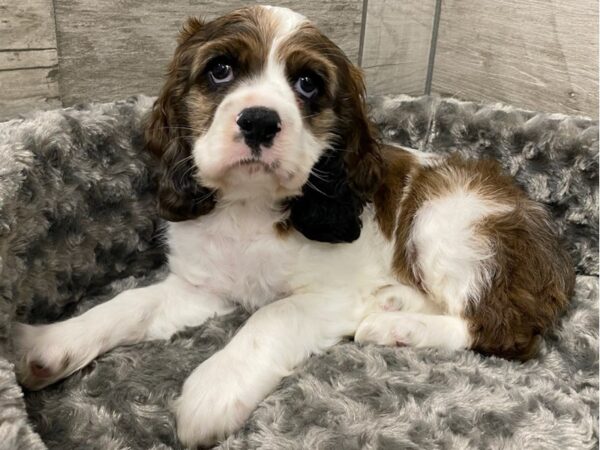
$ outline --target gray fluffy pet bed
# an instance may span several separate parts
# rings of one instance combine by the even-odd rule
[[[532,197],[549,205],[573,257],[578,272],[576,296],[556,331],[546,337],[538,358],[523,364],[465,352],[360,346],[348,340],[303,364],[260,404],[243,429],[221,444],[222,448],[308,449],[549,448],[597,448],[598,440],[598,123],[587,119],[526,112],[499,105],[483,105],[429,97],[417,98],[373,98],[372,115],[387,139],[430,152],[461,152],[468,156],[498,158]],[[169,404],[193,368],[225,344],[248,316],[242,311],[208,321],[205,325],[179,333],[171,339],[117,348],[66,380],[39,392],[23,392],[13,378],[11,328],[15,320],[39,323],[60,320],[83,311],[132,286],[152,283],[165,274],[161,223],[155,214],[152,160],[142,151],[141,118],[152,102],[146,97],[42,113],[0,124],[0,447],[10,449],[180,449]]]

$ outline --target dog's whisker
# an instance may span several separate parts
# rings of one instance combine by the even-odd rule
[[[333,198],[334,197],[328,194],[327,194],[318,188],[312,183],[308,180],[307,180],[306,184],[312,189],[318,192],[324,196],[329,198]]]

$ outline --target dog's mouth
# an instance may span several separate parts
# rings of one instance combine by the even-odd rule
[[[286,167],[284,162],[280,160],[266,161],[262,159],[249,157],[237,161],[227,166],[218,179],[214,179],[214,185],[219,186],[223,185],[229,188],[236,185],[240,189],[255,187],[261,185],[267,186],[281,190],[293,192],[295,194],[300,186],[295,186],[298,184],[297,173]],[[208,179],[205,177],[202,182],[206,183]]]
[[[250,174],[254,174],[260,172],[273,173],[279,167],[279,163],[277,161],[272,163],[267,163],[259,159],[253,158],[248,158],[239,161],[232,166],[232,168],[238,167],[243,168]]]

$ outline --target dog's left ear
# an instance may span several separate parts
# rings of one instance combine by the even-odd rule
[[[348,95],[341,99],[342,106],[339,112],[340,122],[340,128],[345,129],[340,139],[342,143],[341,150],[344,154],[344,159],[348,174],[348,180],[353,191],[362,201],[370,201],[381,183],[383,176],[383,163],[377,131],[367,114],[366,93],[362,72],[349,61],[347,61],[347,79],[341,83]]]
[[[309,239],[323,242],[336,243],[352,242],[360,236],[362,225],[360,217],[366,202],[370,201],[381,183],[383,167],[381,154],[375,130],[367,115],[365,99],[365,87],[361,72],[336,48],[339,53],[335,61],[339,78],[334,109],[337,119],[333,148],[321,157],[314,167],[308,180],[303,189],[303,196],[291,200],[290,217],[292,225],[300,232]]]

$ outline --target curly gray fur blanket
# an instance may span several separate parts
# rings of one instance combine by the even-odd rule
[[[528,448],[585,449],[598,448],[598,123],[589,119],[526,112],[500,105],[486,105],[436,98],[380,97],[371,100],[371,113],[386,139],[429,152],[459,152],[471,157],[496,157],[532,197],[548,205],[569,248],[578,273],[576,295],[557,329],[545,337],[539,357],[524,364],[469,352],[363,346],[347,340],[303,364],[260,404],[244,428],[219,445],[225,449],[347,449]],[[37,323],[56,321],[81,312],[133,286],[152,283],[165,274],[164,245],[154,203],[154,165],[142,149],[141,122],[153,99],[138,97],[119,102],[38,113],[0,125],[0,449],[180,449],[169,405],[193,368],[225,344],[248,316],[243,310],[179,333],[168,341],[146,342],[113,350],[64,381],[38,392],[23,392],[15,381],[12,363],[11,327],[15,320]]]

